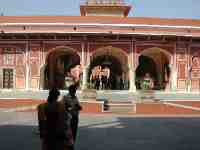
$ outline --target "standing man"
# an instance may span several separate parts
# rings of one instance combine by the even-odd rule
[[[77,86],[73,84],[74,85],[69,86],[68,92],[69,92],[65,97],[64,95],[64,100],[67,105],[68,105],[69,109],[69,111],[72,117],[71,120],[71,125],[72,133],[74,141],[75,143],[78,128],[79,118],[79,112],[82,108],[76,95]]]

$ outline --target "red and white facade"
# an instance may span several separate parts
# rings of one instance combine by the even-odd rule
[[[133,92],[136,90],[135,80],[136,70],[139,65],[139,58],[141,55],[148,56],[153,59],[160,73],[164,72],[161,64],[167,63],[170,67],[170,74],[168,82],[165,88],[166,91],[175,90],[185,92],[196,91],[200,92],[200,20],[184,19],[139,18],[135,17],[126,17],[131,7],[123,4],[117,10],[123,8],[124,16],[102,15],[90,15],[86,15],[89,8],[90,4],[81,5],[81,12],[83,16],[0,16],[0,88],[5,89],[9,88],[13,89],[42,90],[47,86],[49,88],[56,83],[54,74],[55,70],[56,58],[68,56],[73,56],[72,60],[81,65],[72,72],[77,75],[79,68],[81,68],[83,75],[82,89],[86,89],[89,76],[88,72],[91,64],[98,57],[108,54],[118,60],[121,65],[121,69],[129,82],[129,90]],[[105,7],[113,8],[113,12],[118,6],[114,5],[104,6]],[[48,67],[48,82],[46,79],[45,68]],[[100,7],[97,3],[94,7]]]

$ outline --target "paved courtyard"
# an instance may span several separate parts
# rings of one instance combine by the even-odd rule
[[[78,140],[76,144],[76,150],[145,150],[200,150],[200,118],[187,118],[181,117],[183,118],[170,117],[172,118],[164,117],[137,117],[118,115],[100,115],[82,114],[80,120],[80,126],[79,131]],[[25,113],[20,112],[16,113],[12,112],[2,112],[0,109],[0,150],[14,150],[18,149],[23,150],[40,150],[40,142],[39,137],[37,133],[37,114],[33,112]]]

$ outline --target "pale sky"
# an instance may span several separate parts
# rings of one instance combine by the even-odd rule
[[[66,16],[75,16],[80,15],[79,7],[80,3],[86,1],[84,0],[0,0],[0,13],[2,13],[6,16],[10,16],[39,15],[53,15],[53,16],[57,15]],[[187,18],[200,19],[200,0],[125,0],[127,3],[133,6],[132,10],[129,15],[129,16],[138,17],[150,17],[173,18]]]

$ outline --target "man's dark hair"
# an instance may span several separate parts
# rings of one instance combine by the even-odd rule
[[[70,91],[68,92],[73,92],[77,90],[77,87],[74,83],[73,85],[70,85],[68,89]]]
[[[59,90],[57,88],[53,88],[49,91],[48,102],[52,103],[50,102],[56,101],[58,97],[60,94]]]

